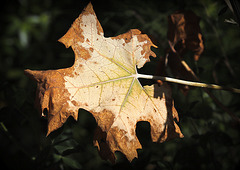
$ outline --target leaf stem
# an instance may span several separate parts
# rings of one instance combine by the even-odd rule
[[[183,80],[178,79],[174,78],[158,76],[149,75],[139,74],[138,73],[137,77],[140,78],[150,79],[166,81],[166,82],[170,82],[180,84],[192,86],[205,88],[209,88],[213,89],[222,90],[230,91],[236,93],[240,93],[240,89],[233,88],[221,86],[213,84],[208,84],[199,82],[195,82]]]

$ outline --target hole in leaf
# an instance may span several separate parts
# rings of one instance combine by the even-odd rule
[[[46,107],[43,111],[42,115],[43,117],[47,117],[48,113],[48,111]]]
[[[138,139],[143,147],[146,146],[150,141],[151,143],[151,132],[150,134],[151,129],[150,127],[150,123],[146,121],[141,121],[137,122],[136,130],[136,134],[138,138]]]
[[[78,124],[89,130],[94,131],[97,125],[95,119],[90,112],[87,111],[83,109],[79,109],[78,116]]]

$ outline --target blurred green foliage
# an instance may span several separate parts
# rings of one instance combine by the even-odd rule
[[[70,117],[63,127],[46,137],[47,121],[40,116],[34,105],[36,84],[23,75],[23,70],[27,68],[34,69],[53,69],[69,67],[73,64],[74,56],[71,49],[67,49],[61,44],[56,41],[66,33],[71,24],[78,16],[83,8],[87,5],[88,1],[78,0],[64,0],[60,1],[48,0],[7,0],[1,6],[0,49],[0,152],[1,168],[6,169],[142,169],[150,170],[157,169],[236,169],[240,169],[240,125],[236,122],[213,101],[202,89],[194,88],[185,96],[179,91],[176,85],[172,85],[174,102],[180,117],[179,125],[185,137],[181,139],[176,139],[160,144],[152,143],[150,136],[150,125],[146,122],[139,122],[136,129],[138,137],[144,148],[138,151],[139,157],[130,164],[120,152],[116,153],[118,159],[115,165],[101,159],[92,144],[92,140],[96,124],[94,118],[87,112],[80,109],[78,122]],[[223,21],[232,15],[228,10],[224,15],[218,16],[218,12],[225,6],[224,1],[210,0],[199,0],[193,1],[179,0],[167,1],[141,0],[122,0],[106,1],[92,1],[95,10],[99,20],[103,27],[106,36],[115,36],[134,28],[138,28],[151,37],[159,49],[153,49],[159,57],[163,56],[168,44],[166,35],[167,31],[167,16],[177,10],[182,9],[190,9],[202,18],[200,24],[204,38],[205,50],[197,64],[194,62],[190,53],[184,58],[202,81],[210,83],[215,83],[233,87],[240,87],[240,81],[239,77],[240,71],[239,63],[240,29],[236,26]],[[211,91],[227,109],[240,118],[240,95],[222,91]],[[141,71],[153,74],[158,58],[149,63],[152,69],[146,66]]]

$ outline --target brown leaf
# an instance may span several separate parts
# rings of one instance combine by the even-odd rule
[[[201,31],[199,25],[199,17],[195,15],[192,11],[179,11],[172,14],[168,16],[168,31],[167,35],[169,44],[169,48],[166,50],[166,54],[164,58],[160,62],[158,69],[156,73],[158,75],[165,76],[163,68],[169,66],[175,78],[177,78],[192,81],[196,81],[196,75],[183,59],[186,52],[189,51],[195,52],[193,57],[195,61],[197,61],[204,49]],[[189,86],[185,85],[179,85],[180,90],[186,95],[189,89]],[[160,84],[163,82],[159,81],[157,82]],[[164,67],[161,65],[165,64]]]
[[[177,51],[180,56],[182,56],[189,50],[194,52],[194,59],[196,62],[199,58],[204,49],[204,48],[201,31],[199,25],[200,18],[197,15],[191,11],[179,11],[172,14],[168,17],[168,31],[167,36],[170,43],[172,47],[173,48]]]
[[[103,30],[96,16],[90,3],[76,20],[68,31],[59,41],[72,48],[75,54],[75,61],[72,67],[58,70],[38,71],[25,70],[26,74],[38,82],[37,99],[40,111],[43,112],[46,108],[48,112],[48,134],[62,126],[69,116],[73,116],[77,121],[79,108],[89,111],[95,118],[98,125],[94,139],[94,145],[97,147],[102,158],[109,160],[114,163],[115,159],[114,151],[121,151],[126,156],[129,161],[137,157],[137,150],[142,147],[136,136],[135,128],[138,121],[148,121],[151,126],[151,134],[153,142],[162,142],[169,139],[183,136],[179,128],[174,119],[178,120],[178,115],[174,107],[171,97],[171,91],[165,82],[160,88],[158,85],[142,86],[138,80],[138,75],[136,67],[140,68],[148,61],[150,55],[155,56],[150,47],[155,46],[151,41],[147,35],[143,34],[138,30],[134,29],[124,34],[114,37],[106,38],[103,34]]]

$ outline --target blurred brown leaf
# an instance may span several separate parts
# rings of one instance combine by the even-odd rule
[[[204,49],[203,41],[199,23],[200,18],[195,14],[191,11],[178,11],[168,16],[168,30],[167,35],[169,44],[169,48],[166,50],[166,54],[164,58],[160,60],[158,69],[157,74],[164,76],[165,74],[165,69],[168,65],[171,70],[173,75],[177,78],[193,81],[197,79],[193,71],[192,70],[183,59],[186,52],[191,51],[194,53],[193,57],[195,61],[199,60],[200,56]],[[190,86],[183,85],[179,85],[179,87],[185,95],[188,91]],[[158,81],[159,84],[162,84],[162,81]]]
[[[168,16],[168,31],[167,35],[169,42],[170,45],[173,52],[177,52],[182,58],[187,51],[191,51],[194,52],[194,61],[198,61],[199,58],[204,49],[203,40],[202,41],[202,36],[199,24],[200,19],[196,14],[191,11],[178,11]]]

